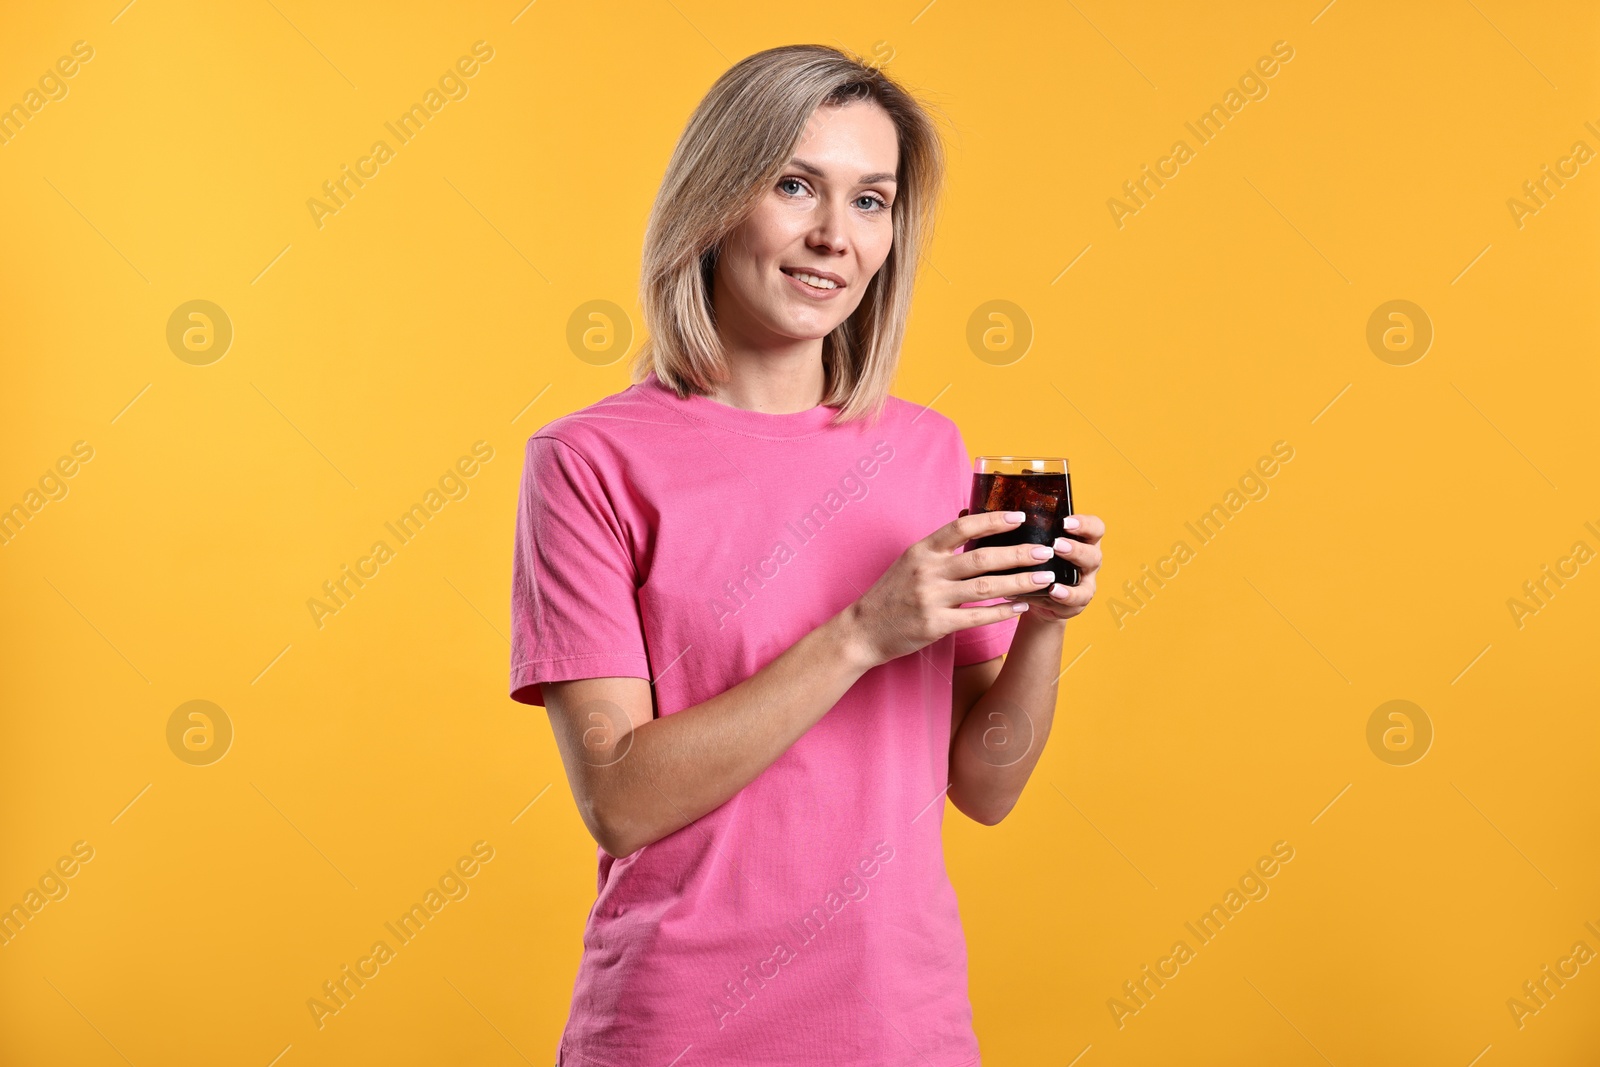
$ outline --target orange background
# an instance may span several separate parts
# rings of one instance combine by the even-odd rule
[[[968,936],[975,1021],[987,1064],[1564,1064],[1600,1054],[1600,967],[1591,961],[1520,1021],[1507,1003],[1582,943],[1600,952],[1593,649],[1600,595],[1600,490],[1594,446],[1598,177],[1571,153],[1600,149],[1595,7],[1577,3],[1249,3],[1203,14],[1174,5],[909,3],[818,10],[672,2],[328,6],[289,0],[234,5],[111,0],[9,9],[0,25],[0,106],[59,91],[0,146],[4,204],[0,507],[25,509],[0,549],[5,641],[0,907],[61,887],[0,950],[0,1062],[98,1064],[551,1063],[568,1004],[595,868],[544,714],[507,699],[509,566],[522,443],[540,424],[627,386],[642,227],[675,137],[713,79],[745,54],[785,42],[836,42],[873,58],[941,109],[951,125],[951,179],[895,392],[953,417],[973,452],[1069,455],[1079,508],[1108,522],[1098,602],[1069,626],[1057,728],[1018,809],[992,829],[947,812],[948,860]],[[480,40],[494,55],[320,227],[307,205]],[[465,890],[320,1029],[306,1005],[466,856]],[[1209,945],[1185,931],[1281,840],[1294,854]],[[1186,130],[1282,40],[1294,53],[1205,145]],[[395,552],[319,627],[306,603],[383,538]],[[1183,938],[1195,955],[1121,1022],[1109,1003]],[[1107,205],[1182,138],[1194,153],[1131,215]],[[615,303],[613,349],[596,353],[568,341],[592,300]],[[1549,165],[1570,175],[1533,213],[1507,205]],[[406,544],[385,528],[433,489],[438,511]],[[1186,529],[1216,503],[1235,513],[1207,544]],[[1138,602],[1122,589],[1149,565],[1171,576]],[[1258,484],[1246,475],[1281,440],[1294,455]],[[1549,564],[1569,574],[1535,605],[1523,591]],[[58,83],[45,76],[81,40],[94,54]]]

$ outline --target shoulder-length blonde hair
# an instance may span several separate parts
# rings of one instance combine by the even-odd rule
[[[884,108],[896,127],[899,152],[896,195],[892,204],[892,245],[888,257],[869,284],[856,310],[823,339],[822,354],[826,385],[822,403],[840,408],[835,423],[880,415],[895,374],[922,250],[931,237],[945,166],[943,145],[928,109],[894,81],[858,57],[824,45],[790,45],[757,52],[734,65],[715,82],[690,117],[667,167],[646,228],[641,269],[641,306],[648,336],[631,363],[632,381],[641,382],[650,371],[681,396],[710,393],[712,384],[728,380],[726,357],[716,330],[711,299],[712,271],[723,241],[756,207],[786,167],[816,108],[872,100]]]

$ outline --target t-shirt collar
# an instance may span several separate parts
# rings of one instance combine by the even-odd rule
[[[680,397],[660,380],[652,369],[638,387],[647,395],[685,416],[726,429],[754,436],[769,437],[797,437],[815,433],[828,428],[838,408],[820,405],[804,411],[791,413],[763,413],[730,406],[703,395],[691,393],[688,397]]]

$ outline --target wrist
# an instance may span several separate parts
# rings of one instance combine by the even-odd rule
[[[831,619],[825,626],[830,629],[829,644],[834,654],[847,664],[859,675],[879,665],[880,661],[875,653],[866,628],[861,618],[859,600],[851,604]]]
[[[1030,631],[1063,634],[1067,618],[1056,616],[1053,612],[1032,606],[1033,602],[1049,598],[1045,597],[1029,597],[1024,602],[1030,603],[1030,610],[1019,614],[1018,632]]]

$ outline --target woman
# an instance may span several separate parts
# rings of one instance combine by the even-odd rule
[[[725,72],[695,111],[672,157],[646,231],[641,302],[649,330],[629,388],[545,426],[529,440],[515,537],[511,696],[547,708],[578,809],[599,846],[598,886],[558,1063],[565,1065],[975,1065],[963,932],[942,856],[943,795],[970,818],[992,825],[1009,813],[1039,756],[1052,721],[1064,625],[1094,594],[1102,522],[1086,515],[1055,550],[1082,569],[1080,585],[1035,596],[1050,570],[999,577],[989,571],[1048,565],[1024,547],[959,551],[970,538],[1015,528],[1021,513],[963,515],[972,469],[959,430],[943,415],[888,395],[943,168],[939,138],[924,110],[885,75],[830,47],[792,46],[757,53]]]

